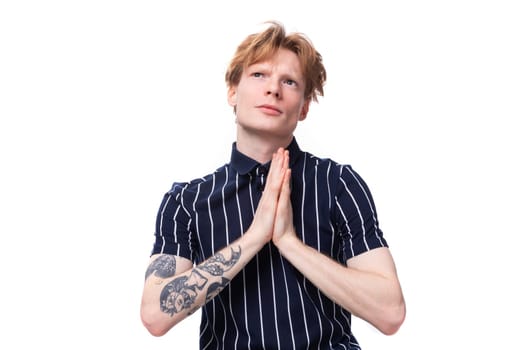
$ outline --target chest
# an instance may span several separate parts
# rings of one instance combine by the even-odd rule
[[[234,241],[247,231],[252,222],[263,193],[265,182],[264,177],[248,176],[244,178],[238,178],[223,184],[216,184],[207,196],[198,197],[193,201],[194,208],[191,227],[193,240],[196,249],[199,253],[199,259],[203,260]],[[339,241],[332,222],[330,192],[316,184],[314,179],[302,177],[297,177],[293,179],[291,199],[293,211],[293,220],[297,235],[307,244],[329,255],[335,255],[339,250]]]

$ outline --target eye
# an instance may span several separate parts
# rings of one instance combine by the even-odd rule
[[[297,86],[297,82],[291,79],[286,79],[285,81],[284,79],[284,84],[286,85],[293,86]]]
[[[255,72],[251,74],[253,75],[251,76],[258,78],[263,77],[263,74],[259,72]]]

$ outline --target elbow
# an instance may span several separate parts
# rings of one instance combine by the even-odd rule
[[[148,331],[152,335],[156,337],[160,337],[166,334],[174,324],[167,324],[166,322],[162,322],[162,317],[159,317],[158,312],[157,312],[143,308],[141,311],[141,320],[144,326]]]
[[[156,337],[160,337],[166,334],[167,332],[167,330],[152,323],[148,323],[143,320],[143,323],[146,328],[150,334]]]
[[[141,319],[143,324],[150,334],[156,337],[158,337],[162,336],[166,334],[168,330],[163,327],[157,322],[153,319],[148,317],[143,314],[141,314]]]
[[[384,316],[381,321],[379,326],[377,327],[383,334],[388,335],[394,335],[399,329],[403,323],[405,319],[406,315],[406,307],[404,301],[403,301],[398,304],[389,308],[389,310],[385,311],[383,315]]]

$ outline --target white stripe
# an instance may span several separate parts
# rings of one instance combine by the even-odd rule
[[[333,257],[337,257],[337,253],[338,253],[335,249],[335,239],[336,231],[333,225],[331,220],[330,219],[331,239],[331,253]],[[337,317],[339,313],[336,309],[336,304],[332,303],[333,312],[335,321],[338,325],[341,330],[341,333],[345,335],[350,341],[350,336],[345,333],[344,332],[344,328],[342,324]],[[328,165],[326,179],[327,177],[327,184],[329,204],[330,208],[332,203],[331,199],[330,188],[330,172],[332,163],[330,162]],[[346,350],[346,345],[345,348]]]
[[[305,235],[304,224],[304,212],[305,192],[305,171],[306,161],[306,157],[304,157],[302,175],[302,189],[301,208],[301,230],[303,241],[304,242],[306,242]]]
[[[204,260],[205,255],[201,242],[202,239],[200,234],[199,223],[199,219],[198,212],[196,209],[196,204],[198,197],[200,193],[200,189],[201,181],[197,186],[197,192],[195,196],[194,201],[192,205],[193,207],[193,211],[195,214],[196,233],[199,238],[198,241],[200,246],[202,259],[203,258]],[[214,319],[212,322],[213,325],[210,325],[209,320],[209,316],[207,316],[206,319],[206,324],[204,328],[203,326],[203,331],[208,328],[212,329],[210,330],[212,336],[209,341],[203,349],[205,349],[209,346],[212,341],[213,337],[214,338],[218,341],[213,326],[215,323]],[[213,317],[215,317],[215,311],[213,308]],[[203,307],[203,312],[205,312],[205,310]]]
[[[351,169],[351,168],[347,167],[347,169],[352,175],[356,181],[359,185],[363,192],[363,193],[367,199],[370,209],[373,214],[374,226],[376,238],[377,238],[383,247],[383,243],[379,235],[378,228],[377,216],[370,199],[362,183]]]
[[[180,195],[180,207],[177,209],[182,208],[189,217],[188,223],[186,229],[188,233],[188,248],[190,252],[190,258],[193,262],[194,256],[194,254],[193,249],[191,243],[192,239],[192,235],[191,226],[192,218],[189,212],[184,206],[184,200],[183,196],[185,192],[185,189],[189,186],[188,182],[177,195],[177,199]],[[179,245],[177,255],[179,255],[180,250],[180,246]],[[177,239],[177,235],[175,235],[175,242]],[[173,231],[176,233],[176,230]]]
[[[277,320],[277,306],[275,285],[274,276],[274,272],[272,256],[272,252],[271,243],[269,246],[270,263],[270,267],[272,279],[273,304],[274,312],[274,320],[277,339],[277,348],[280,349],[280,343],[279,328]]]
[[[244,309],[245,325],[246,333],[248,336],[248,349],[251,343],[251,338],[250,333],[248,329],[247,303],[246,296],[246,279],[245,270],[243,267],[242,271],[243,291],[244,291],[243,295],[244,299]],[[239,200],[239,186],[238,182],[239,178],[239,174],[237,172],[236,177],[236,198],[238,213],[239,223],[241,235],[245,234],[244,233],[241,211]],[[237,348],[237,343],[238,339],[236,339],[236,343],[235,347]]]
[[[306,157],[304,157],[302,175],[302,188],[301,211],[301,222],[303,242],[306,242],[305,233],[304,227],[305,227],[304,213],[305,195],[305,188],[306,184],[305,177]],[[305,321],[305,330],[308,342],[310,345],[310,338],[307,325],[306,318],[306,314],[304,308],[304,300],[300,286],[299,288],[303,313],[303,317]],[[302,278],[303,280],[303,287],[306,292],[306,279],[304,274]]]
[[[292,340],[293,348],[294,350],[296,348],[295,343],[295,339],[293,329],[292,321],[292,317],[290,307],[290,300],[288,284],[286,276],[285,268],[283,258],[281,254],[280,256],[281,264],[283,272],[284,282],[285,280],[285,286],[287,301],[288,316],[289,320],[290,331],[292,336]]]
[[[212,177],[212,186],[210,191],[207,195],[208,211],[210,223],[210,232],[211,250],[212,254],[215,254],[215,242],[213,238],[214,236],[214,223],[211,211],[210,199],[213,192],[215,188],[215,174],[213,174]],[[216,298],[215,298],[210,301],[212,304],[212,308],[213,318],[212,323],[214,326],[217,322],[215,318],[217,313],[216,310]],[[215,327],[213,327],[213,334],[218,344],[219,340],[217,335],[215,332]]]
[[[195,254],[193,250],[192,243],[191,245],[193,233],[191,230],[191,225],[192,219],[190,218],[187,225],[187,232],[189,232],[188,239],[188,244],[190,252],[190,255],[192,262],[195,258]]]
[[[222,194],[223,210],[225,222],[226,228],[225,226],[226,240],[228,246],[229,244],[229,236],[228,221],[225,203],[225,197],[224,193],[225,187],[229,180],[229,178],[228,167],[225,167],[225,173],[226,171],[224,184],[222,188]],[[228,288],[228,295],[230,310],[230,314],[232,317],[234,323],[235,331],[236,329],[235,344],[235,350],[237,347],[237,343],[239,336],[238,326],[233,312],[232,305],[232,299],[231,288]]]
[[[319,251],[321,251],[320,240],[320,235],[319,218],[319,214],[318,209],[319,211],[318,196],[318,181],[317,183],[318,177],[317,173],[318,169],[318,161],[316,161],[315,171],[314,178],[315,187],[314,196],[315,200],[316,218],[317,249]]]
[[[163,232],[163,224],[164,212],[168,204],[170,198],[172,198],[171,195],[170,195],[164,204],[163,208],[161,212],[161,216],[159,226],[159,235],[161,236],[162,240],[162,246],[160,250],[160,253],[162,254],[164,253],[165,243],[166,245],[165,238]]]
[[[220,304],[222,307],[224,311],[225,312],[222,312],[224,316],[224,322],[225,328],[224,326],[224,331],[222,339],[222,344],[226,343],[225,342],[226,335],[227,331],[227,317],[226,308],[220,296],[216,296],[213,300],[219,300]]]
[[[248,186],[249,190],[250,203],[251,205],[252,213],[253,217],[255,212],[253,200],[252,187],[251,185],[253,178],[251,174],[248,176],[250,177]],[[261,304],[259,301],[259,314],[262,315],[261,308]],[[262,321],[261,323],[261,331],[262,329]],[[247,326],[248,330],[250,327]],[[256,258],[257,260],[257,256],[256,254]],[[258,259],[257,262],[258,264]],[[259,279],[259,276],[258,277]],[[259,292],[260,294],[260,291]]]
[[[191,218],[191,214],[190,213],[184,206],[184,204],[183,195],[186,189],[188,188],[189,184],[190,183],[186,183],[185,185],[180,192],[181,193],[178,193],[176,198],[174,199],[177,200],[180,195],[181,198],[180,200],[181,206],[187,215]]]
[[[303,315],[302,319],[304,320],[304,324],[307,341],[307,344],[310,344],[310,339],[308,330],[308,326],[306,322],[306,315],[304,307],[304,302],[302,290],[298,280],[297,279],[297,283],[300,297]]]
[[[213,239],[215,235],[214,230],[214,223],[212,215],[211,208],[210,199],[215,187],[215,174],[213,174],[212,177],[212,187],[210,191],[210,194],[207,196],[208,212],[210,223],[210,232],[211,250],[212,254],[215,254],[215,243],[214,239]]]
[[[261,336],[263,348],[265,348],[265,345],[264,338],[265,340],[264,331],[263,317],[262,310],[262,303],[260,285],[259,264],[258,254],[257,256],[256,254],[257,277],[257,285],[259,304],[259,312],[261,328]]]
[[[321,244],[320,246],[321,239],[320,235],[319,214],[318,189],[318,168],[319,162],[316,158],[315,175],[314,179],[315,181],[315,198],[316,220],[317,241],[318,243],[318,251],[321,251]],[[330,342],[332,345],[332,340],[334,329],[332,322],[329,317],[327,317],[323,304],[322,299],[321,291],[317,288],[318,294],[319,304],[321,311],[325,317],[324,318],[328,320],[330,324],[331,328],[330,338]],[[321,322],[320,323],[320,327],[322,327]]]
[[[369,250],[368,242],[366,240],[366,234],[364,224],[364,220],[362,216],[361,211],[356,200],[354,196],[347,186],[346,182],[341,178],[340,179],[340,180],[343,184],[346,190],[346,191],[352,200],[356,209],[357,209],[358,214],[361,221],[361,228],[364,242],[367,250]]]
[[[314,166],[315,171],[314,176],[314,196],[316,212],[316,226],[317,246],[317,250],[320,251],[320,241],[318,213],[317,208],[318,210],[317,175],[317,160],[315,168]],[[324,333],[323,332],[321,318],[319,311],[316,306],[316,311],[318,318],[318,322],[320,334]],[[305,189],[306,183],[303,179],[303,203],[302,202],[303,211],[304,213],[304,208],[305,204],[304,200],[305,196],[305,192],[304,187]],[[305,180],[306,164],[306,156],[303,171],[303,178]],[[308,292],[307,294],[311,301],[313,305],[316,305],[312,297]],[[306,278],[304,278],[303,283],[306,292]],[[319,299],[320,297],[320,292],[317,288]],[[304,214],[302,217],[303,223],[304,228]],[[321,337],[319,340],[318,348],[320,345]],[[322,302],[319,303],[322,309]]]
[[[199,243],[200,248],[201,252],[201,256],[204,257],[204,251],[202,247],[200,235],[198,211],[196,211],[196,202],[198,197],[200,193],[200,186],[201,182],[197,186],[197,192],[194,199],[193,204],[192,202],[193,211],[195,214],[195,220],[196,234],[198,238],[197,240]],[[211,343],[213,338],[214,338],[214,331],[212,327],[209,322],[209,317],[207,316],[203,318],[206,320],[206,323],[202,329],[200,336],[202,339],[204,332],[210,327],[212,336],[211,336],[209,341],[208,342],[203,348],[203,350],[207,348]],[[202,313],[207,315],[206,309],[201,307]]]
[[[336,310],[342,308],[334,303],[332,303],[332,307],[334,315],[334,319],[337,324],[341,330],[341,333],[346,336],[349,340],[351,339],[349,335],[344,332],[345,329],[337,316],[341,314],[341,311]],[[332,232],[332,240],[331,244],[332,244],[331,252],[333,257],[336,257],[338,252],[336,252],[335,247],[335,238],[336,232],[331,220],[330,221],[330,228]],[[326,179],[330,202],[330,209],[332,204],[330,190],[330,169],[332,165],[331,161],[328,165]],[[344,247],[344,240],[343,245]],[[346,345],[345,348],[346,350]]]
[[[200,187],[201,183],[200,182],[197,186],[197,192],[195,196],[194,201],[192,205],[193,207],[193,211],[195,214],[195,222],[196,234],[198,238],[197,240],[199,243],[200,248],[201,252],[201,255],[204,259],[205,254],[202,246],[200,233],[199,226],[199,217],[198,212],[196,209],[196,202],[200,192]]]
[[[200,338],[201,340],[207,328],[210,328],[209,319],[205,308],[202,308],[202,311],[203,315],[207,315],[203,318],[206,320],[206,323],[204,327],[202,327],[202,330],[200,334]],[[204,346],[203,350],[207,348],[210,344],[213,338],[214,337],[210,337],[210,339],[206,345]],[[212,332],[213,334],[213,330],[212,328]]]
[[[339,310],[340,311],[336,314],[343,317],[346,321],[346,325],[347,325],[346,329],[350,330],[351,333],[351,320],[344,311],[342,307],[340,305],[334,304],[334,307],[337,307]],[[339,321],[336,316],[337,323],[338,322],[341,326],[342,330],[342,334],[346,336],[349,339],[347,340],[353,344],[358,345],[356,344],[351,342],[351,334],[349,333],[344,332],[345,329],[343,325]]]
[[[328,200],[328,202],[329,209],[331,209],[331,205],[332,203],[331,199],[330,182],[330,176],[331,162],[329,162],[328,165],[326,177],[327,181]]]
[[[257,288],[259,303],[259,311],[261,330],[261,337],[263,345],[263,349],[265,347],[264,338],[265,340],[264,333],[264,328],[262,316],[262,303],[260,285],[259,264],[258,253],[255,257],[256,262],[257,278]],[[255,214],[254,205],[253,201],[252,190],[252,186],[249,186],[250,201],[251,203],[253,217]],[[250,185],[252,182],[252,177],[250,173]]]
[[[177,234],[177,222],[176,218],[180,208],[180,206],[178,206],[173,216],[174,226],[173,228],[174,242],[178,244]]]
[[[336,304],[334,303],[332,303],[333,309],[335,323],[336,321],[340,329],[341,329],[341,333],[347,337],[350,340],[349,334],[348,336],[344,331],[344,327],[343,326],[338,319],[337,315]],[[345,348],[346,350],[346,345]]]
[[[222,193],[222,201],[223,211],[225,223],[225,227],[226,243],[228,245],[230,244],[229,239],[229,229],[227,211],[226,213],[225,197],[224,193],[225,187],[228,181],[228,169],[226,166],[225,171],[225,179],[224,184],[221,191]]]
[[[342,209],[338,200],[337,195],[335,198],[336,206],[338,207],[339,211],[343,218],[345,222],[345,226],[347,227],[347,231],[350,236],[350,238],[348,241],[350,244],[351,255],[354,256],[355,254],[353,248],[352,233],[350,228],[348,224],[348,221]],[[343,247],[345,247],[347,242],[347,240],[342,240],[343,244]]]

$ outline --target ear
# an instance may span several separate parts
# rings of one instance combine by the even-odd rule
[[[234,86],[228,88],[227,95],[228,104],[232,107],[236,107],[237,101],[237,94],[236,87],[232,87]]]
[[[306,117],[309,110],[309,107],[311,100],[306,100],[304,103],[299,116],[299,121],[302,121],[307,118]]]

